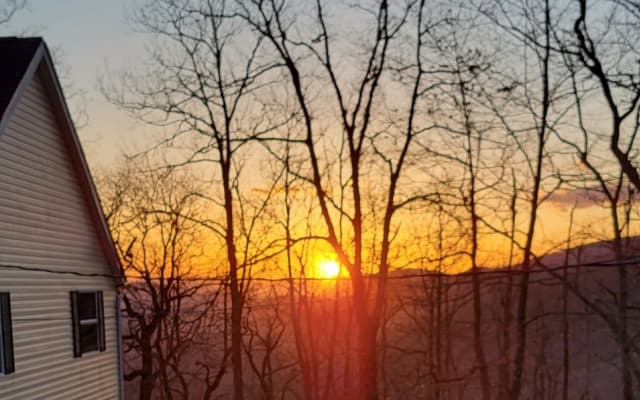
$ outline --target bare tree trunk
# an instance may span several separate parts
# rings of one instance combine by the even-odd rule
[[[475,180],[472,162],[470,160],[471,176],[471,184],[469,193],[472,231],[472,247],[471,251],[472,267],[471,269],[473,294],[473,307],[474,321],[473,325],[474,339],[474,349],[480,374],[482,390],[482,398],[485,400],[491,400],[491,390],[488,367],[484,351],[482,329],[483,320],[482,315],[481,276],[481,272],[477,264],[478,235],[476,207],[475,199],[476,195],[475,188]]]
[[[358,345],[359,361],[358,365],[359,367],[359,393],[358,398],[364,400],[378,400],[378,377],[377,340],[376,335],[377,329],[373,327],[367,329],[365,324],[363,329],[359,328],[359,341]]]
[[[501,331],[498,335],[498,345],[500,352],[500,363],[498,368],[499,380],[499,386],[498,399],[503,400],[509,400],[510,390],[511,342],[511,334],[513,319],[513,289],[514,271],[513,267],[516,235],[517,208],[518,190],[515,173],[512,169],[511,175],[513,192],[510,201],[510,225],[509,236],[511,240],[509,248],[508,265],[508,269],[505,278],[504,289],[501,300],[502,313],[501,318]]]
[[[458,64],[456,68],[457,72],[457,84],[461,100],[460,102],[464,120],[464,129],[466,136],[466,165],[469,176],[469,187],[466,195],[468,199],[468,206],[471,228],[470,238],[471,242],[471,252],[470,250],[473,312],[473,344],[477,365],[480,375],[480,380],[483,400],[491,400],[491,386],[488,366],[484,349],[482,330],[483,322],[483,309],[481,287],[481,271],[478,264],[478,238],[479,234],[478,225],[479,217],[477,209],[477,189],[476,185],[477,171],[476,161],[481,151],[481,138],[477,139],[477,143],[474,143],[473,134],[473,128],[468,103],[466,83],[460,72],[464,67]]]
[[[568,294],[569,292],[568,285],[564,284],[562,290],[562,315],[563,337],[563,368],[562,391],[562,400],[569,400],[569,393],[570,353],[570,327],[568,315]],[[572,231],[574,214],[576,208],[575,204],[570,213],[569,224],[565,251],[563,278],[564,283],[568,281],[569,260],[571,252]]]
[[[139,400],[151,400],[154,386],[153,356],[151,339],[150,335],[144,327],[141,333],[141,339],[140,343],[141,347],[141,363],[139,389]]]
[[[618,298],[617,302],[618,324],[618,345],[620,350],[621,376],[621,387],[623,400],[631,400],[634,398],[633,394],[632,381],[631,352],[628,335],[628,317],[627,313],[628,305],[628,274],[627,267],[623,260],[624,256],[622,245],[622,240],[620,224],[618,213],[618,199],[623,180],[621,175],[615,195],[615,201],[612,205],[611,209],[614,234],[614,246],[615,258],[619,261],[618,270]]]
[[[242,321],[243,295],[238,282],[238,263],[235,243],[234,224],[234,215],[233,200],[230,177],[230,155],[231,157],[229,138],[227,134],[227,139],[224,147],[220,146],[219,150],[222,162],[220,164],[222,175],[222,180],[224,195],[224,204],[226,220],[225,231],[225,236],[227,255],[229,266],[230,289],[231,299],[231,359],[233,375],[233,396],[234,400],[244,400],[244,389],[242,359]]]
[[[531,266],[532,250],[539,204],[540,189],[542,177],[542,166],[547,138],[548,118],[551,103],[550,82],[551,28],[551,21],[549,0],[545,0],[545,6],[544,45],[542,51],[541,60],[542,97],[541,102],[542,106],[541,115],[538,124],[536,137],[537,141],[536,155],[534,160],[535,166],[532,177],[533,183],[531,194],[530,211],[526,241],[524,249],[521,278],[519,288],[516,322],[516,348],[514,372],[511,388],[511,399],[516,400],[520,397],[524,369],[526,346],[526,327],[529,280],[529,275]]]

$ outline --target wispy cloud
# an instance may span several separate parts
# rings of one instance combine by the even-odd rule
[[[558,208],[568,208],[575,207],[579,209],[586,208],[593,206],[608,206],[608,199],[605,193],[598,187],[591,187],[587,188],[580,188],[568,190],[558,190],[551,194],[548,201]],[[631,195],[632,201],[637,202],[640,198],[637,194],[626,187],[620,190],[619,201],[621,203],[627,202]],[[614,189],[610,187],[610,192],[614,194]]]

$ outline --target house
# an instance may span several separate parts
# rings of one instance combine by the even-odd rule
[[[121,267],[73,124],[47,47],[41,38],[0,38],[0,399],[122,399],[118,290],[122,282]]]

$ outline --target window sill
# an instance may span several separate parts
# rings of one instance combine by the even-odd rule
[[[97,350],[92,350],[94,351],[90,351],[83,353],[81,353],[80,357],[75,357],[82,359],[80,358],[91,357],[100,354],[101,352]]]

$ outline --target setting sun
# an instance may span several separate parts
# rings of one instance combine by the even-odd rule
[[[335,261],[329,260],[331,261],[323,261],[319,262],[318,267],[318,273],[320,277],[325,278],[334,278],[338,276],[340,272],[340,265]]]

